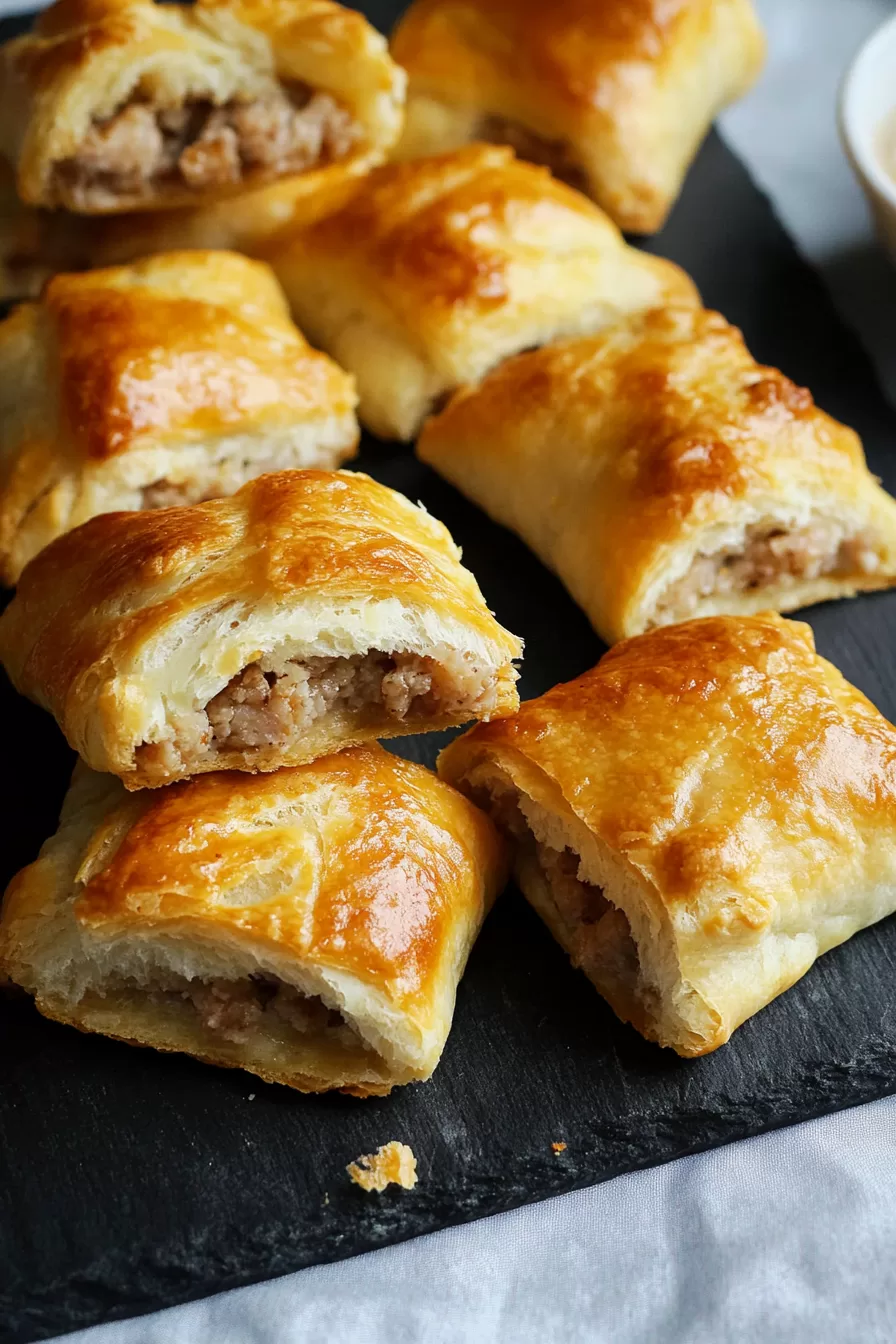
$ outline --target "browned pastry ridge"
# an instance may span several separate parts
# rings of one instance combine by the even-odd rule
[[[359,14],[329,0],[197,0],[196,5],[154,3],[150,0],[60,0],[36,19],[33,31],[6,43],[0,52],[0,150],[14,167],[18,192],[24,203],[97,215],[198,204],[276,179],[304,173],[315,187],[327,187],[380,161],[397,138],[402,124],[405,74],[390,60],[384,39]]]
[[[650,1038],[691,1057],[723,1045],[735,1028],[801,977],[818,956],[896,909],[896,729],[829,663],[816,655],[809,627],[766,614],[752,617],[713,617],[676,625],[620,643],[590,672],[523,705],[516,717],[474,728],[446,748],[439,760],[439,774],[484,807],[515,843],[518,884],[563,947],[620,1016]]]
[[[766,45],[750,0],[499,0],[414,0],[393,33],[392,54],[409,74],[407,118],[397,155],[404,158],[449,151],[474,139],[511,144],[521,157],[549,166],[555,174],[588,193],[625,230],[645,234],[660,229],[677,195],[688,167],[717,112],[747,91],[761,70]]]
[[[792,610],[807,604],[890,586],[896,581],[896,504],[868,471],[859,437],[816,407],[809,392],[752,358],[740,334],[721,315],[691,307],[662,309],[621,323],[603,335],[556,344],[506,361],[477,387],[460,391],[423,429],[417,454],[500,523],[518,533],[559,577],[608,643],[696,615]]]
[[[358,438],[353,380],[327,357],[311,349],[291,321],[283,295],[267,266],[230,253],[193,251],[160,255],[130,266],[52,279],[38,303],[25,303],[0,325],[0,578],[14,584],[26,563],[55,537],[98,514],[123,509],[155,508],[231,494],[249,479],[276,468],[336,467],[355,454]]]
[[[485,913],[507,875],[504,847],[487,818],[431,773],[372,745],[264,776],[213,774],[161,790],[127,795],[117,780],[78,766],[57,832],[9,886],[0,923],[0,969],[33,995],[42,1014],[77,1027],[163,1050],[183,1051],[214,1064],[239,1067],[306,1092],[338,1088],[361,1096],[385,1094],[395,1085],[430,1077],[450,1030],[456,988]]]
[[[404,497],[358,472],[293,471],[260,476],[229,498],[186,507],[100,515],[54,541],[26,567],[14,598],[0,619],[0,656],[16,688],[52,712],[70,744],[95,769],[119,775],[130,790],[220,769],[271,771],[373,739],[439,729],[514,711],[518,704],[514,664],[522,645],[493,618],[446,528]]]
[[[508,148],[478,144],[448,155],[376,169],[340,208],[309,225],[280,235],[266,254],[284,287],[297,320],[313,344],[326,351],[357,378],[360,419],[384,438],[412,439],[426,415],[457,387],[475,381],[510,354],[563,337],[603,329],[634,312],[673,302],[698,303],[695,285],[676,265],[630,247],[601,209],[541,169],[516,160]]]

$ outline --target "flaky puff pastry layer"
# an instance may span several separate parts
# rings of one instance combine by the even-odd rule
[[[688,307],[649,312],[596,338],[561,343],[508,360],[475,389],[463,390],[423,428],[417,454],[500,522],[519,534],[559,577],[608,643],[690,615],[792,610],[811,603],[892,585],[896,576],[896,505],[867,469],[859,437],[816,407],[809,392],[751,358],[740,333],[718,314]],[[862,542],[835,560],[832,573],[800,573],[787,536],[831,529]],[[768,534],[769,548],[756,563],[755,582],[732,586],[729,570]],[[717,557],[720,569],[677,606],[673,596],[703,559]]]
[[[177,778],[218,769],[273,770],[381,737],[445,728],[482,715],[512,713],[518,705],[513,660],[521,656],[521,642],[496,622],[445,527],[404,497],[360,473],[297,471],[260,476],[229,498],[187,507],[100,515],[50,544],[25,569],[15,596],[0,620],[0,657],[17,689],[52,712],[70,744],[92,768],[118,774],[129,789],[160,785]],[[363,656],[374,650],[447,660],[456,668],[474,670],[490,694],[482,710],[438,709],[392,717],[379,702],[356,709],[338,703],[291,742],[209,750],[207,724],[188,764],[149,762],[144,748],[170,742],[196,722],[195,717],[239,673],[254,664]]]
[[[753,617],[714,617],[685,623],[620,643],[590,672],[523,705],[515,718],[473,729],[441,753],[439,774],[495,814],[515,834],[517,877],[526,896],[617,1013],[648,1037],[685,1055],[701,1055],[724,1044],[736,1027],[800,978],[818,956],[896,909],[896,729],[829,663],[816,655],[810,628],[769,614]],[[565,849],[567,875],[549,879]],[[569,894],[570,869],[582,890]]]
[[[0,578],[14,584],[26,563],[55,537],[100,513],[199,500],[230,493],[261,472],[290,467],[335,467],[355,454],[358,440],[354,381],[327,357],[310,348],[292,322],[282,293],[268,267],[229,252],[165,253],[137,264],[51,279],[38,303],[25,303],[0,325]]]
[[[117,781],[79,767],[64,805],[59,830],[8,888],[0,926],[0,967],[34,996],[42,1014],[80,1028],[163,1050],[183,1051],[214,1064],[238,1067],[307,1092],[338,1088],[365,1097],[432,1074],[450,1030],[456,988],[484,915],[507,874],[504,847],[486,816],[429,772],[373,745],[265,776],[213,775],[156,792],[128,796]],[[351,1029],[334,1031],[320,1011],[303,1032],[272,1008],[229,1026],[221,1008],[231,987],[249,992],[261,976],[319,1001]],[[189,989],[216,986],[215,1010],[197,1013]]]
[[[350,115],[360,131],[351,149],[334,161],[323,161],[308,171],[304,191],[327,188],[380,162],[400,134],[406,83],[404,73],[389,57],[385,41],[361,15],[329,0],[199,0],[194,4],[157,4],[149,0],[59,0],[35,21],[34,31],[5,44],[0,55],[0,150],[15,167],[18,192],[24,202],[37,206],[84,207],[69,196],[55,168],[76,158],[93,124],[104,124],[131,101],[167,111],[196,100],[217,106],[265,95],[276,81],[299,83],[332,96]],[[195,204],[261,183],[267,174],[258,168],[236,186],[192,190],[184,183],[167,182],[152,193],[122,191],[118,200],[95,208],[100,213]]]
[[[596,206],[540,169],[516,160],[508,148],[478,145],[442,156],[376,169],[340,209],[274,245],[267,255],[287,293],[297,319],[314,343],[331,354],[358,379],[361,421],[383,438],[413,438],[425,416],[449,391],[476,380],[509,354],[565,336],[602,329],[630,313],[668,302],[698,302],[693,283],[676,265],[628,247],[616,227]]]
[[[679,191],[687,169],[716,113],[748,90],[762,67],[765,43],[751,0],[495,0],[414,0],[393,34],[392,55],[410,74],[405,131],[397,151],[400,158],[443,152],[473,140],[506,139],[524,156],[546,164],[587,192],[624,230],[647,234],[660,228]]]

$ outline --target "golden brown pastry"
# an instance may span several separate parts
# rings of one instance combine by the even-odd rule
[[[98,214],[195,204],[300,172],[322,187],[381,160],[397,138],[402,123],[405,76],[389,57],[384,40],[360,15],[328,0],[197,0],[196,5],[154,3],[150,0],[60,0],[36,20],[33,32],[6,43],[0,54],[0,150],[15,167],[18,193],[27,204]]]
[[[230,498],[181,508],[100,515],[52,543],[25,568],[15,597],[0,619],[0,656],[16,688],[52,712],[70,744],[95,769],[119,775],[128,789],[151,787],[216,769],[267,771],[302,763],[346,746],[512,713],[518,704],[513,663],[522,645],[492,617],[446,528],[399,494],[359,473],[299,471],[259,476]]]
[[[596,338],[571,341],[521,355],[496,370],[477,389],[461,391],[424,429],[417,453],[499,522],[517,532],[559,577],[608,643],[695,615],[795,609],[816,602],[889,586],[896,582],[896,503],[868,472],[858,435],[819,410],[806,390],[752,359],[739,332],[716,313],[682,308],[651,312]]]
[[[517,879],[525,894],[561,944],[619,1015],[649,1038],[691,1057],[723,1045],[736,1027],[799,979],[822,953],[896,909],[896,729],[830,664],[816,655],[810,628],[767,613],[756,617],[711,617],[656,631],[619,644],[590,672],[525,704],[514,718],[475,728],[449,746],[439,759],[439,773],[486,809],[515,843]]]
[[[375,744],[263,776],[217,774],[157,791],[128,796],[116,780],[79,766],[64,805],[59,830],[9,886],[0,923],[0,967],[33,995],[44,1016],[126,1041],[185,1053],[218,1065],[239,1067],[306,1092],[339,1088],[363,1097],[431,1076],[449,1033],[457,984],[485,913],[506,876],[503,846],[487,818],[424,768],[402,761]]]
[[[511,144],[522,157],[549,166],[555,174],[587,192],[622,229],[646,234],[660,228],[680,189],[688,167],[717,112],[750,89],[763,63],[764,39],[750,0],[497,0],[414,0],[393,36],[392,55],[409,73],[407,118],[398,157],[444,152],[475,139]]]
[[[354,381],[327,357],[310,348],[291,321],[282,293],[268,267],[229,252],[166,253],[136,264],[79,275],[60,275],[50,281],[39,303],[25,303],[0,325],[0,578],[14,584],[26,563],[54,538],[94,516],[114,510],[156,508],[231,494],[248,480],[268,471],[292,467],[334,468],[355,454],[358,438]]]
[[[698,302],[693,283],[676,265],[628,247],[615,227],[597,207],[538,168],[520,162],[504,147],[470,146],[454,154],[377,169],[340,209],[274,246],[268,256],[308,337],[352,372],[358,381],[361,420],[382,437],[413,438],[423,419],[448,392],[479,377],[509,354],[565,336],[602,329],[630,313],[668,302]]]

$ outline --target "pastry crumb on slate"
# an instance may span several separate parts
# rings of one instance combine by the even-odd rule
[[[384,1191],[389,1184],[396,1184],[406,1189],[411,1189],[417,1184],[417,1162],[412,1149],[407,1145],[397,1141],[391,1141],[377,1149],[376,1154],[364,1155],[348,1165],[346,1169],[352,1181],[361,1187],[367,1193]]]

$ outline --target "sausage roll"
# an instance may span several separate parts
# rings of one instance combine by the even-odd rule
[[[497,520],[517,532],[559,577],[608,643],[695,615],[786,610],[891,585],[896,577],[896,503],[870,476],[857,435],[816,408],[810,393],[752,359],[739,332],[716,313],[678,307],[646,314],[599,337],[563,343],[510,360],[475,389],[461,391],[423,431],[417,453]]]
[[[310,348],[292,323],[282,293],[267,266],[227,252],[187,252],[161,255],[135,265],[51,279],[39,303],[25,303],[0,325],[0,577],[13,584],[26,563],[55,537],[96,515],[118,509],[156,508],[228,495],[262,472],[289,467],[334,467],[354,455],[358,439],[353,380],[325,356]]]
[[[405,76],[389,57],[384,39],[358,14],[328,0],[197,0],[197,4],[157,4],[149,0],[57,0],[28,34],[6,43],[0,54],[0,149],[15,168],[19,195],[28,204],[98,214],[193,204],[281,177],[306,173],[320,186],[381,161],[398,136],[402,123]]]
[[[750,0],[498,0],[414,0],[393,36],[392,54],[409,73],[407,119],[398,157],[444,152],[475,139],[511,144],[522,157],[549,167],[556,175],[585,191],[625,230],[646,234],[660,228],[680,189],[688,167],[717,112],[750,89],[763,63],[765,42]]]
[[[486,809],[514,843],[518,884],[553,934],[619,1015],[648,1037],[689,1057],[723,1045],[736,1027],[800,978],[819,955],[896,909],[896,731],[833,666],[816,655],[810,628],[767,613],[756,617],[710,617],[642,635],[618,645],[590,672],[523,705],[516,717],[474,729],[450,745],[439,759],[439,773]]]
[[[32,995],[43,1015],[80,1028],[163,1050],[182,1051],[214,1064],[239,1067],[306,1092],[337,1088],[361,1096],[388,1093],[393,1086],[431,1076],[451,1026],[456,988],[480,924],[505,875],[504,845],[486,816],[424,768],[398,759],[374,744],[264,776],[213,774],[156,792],[127,795],[118,781],[79,766],[63,808],[59,830],[8,888],[0,928],[0,966]]]
[[[509,354],[568,335],[599,330],[630,313],[671,301],[698,302],[692,281],[674,264],[628,247],[615,227],[596,206],[540,169],[517,161],[506,147],[472,146],[450,155],[377,169],[340,209],[274,245],[268,256],[286,290],[296,318],[314,344],[328,351],[358,378],[361,420],[382,437],[411,438],[434,405],[456,387],[475,380]]]
[[[267,771],[308,761],[348,745],[451,726],[516,711],[515,660],[521,643],[494,620],[445,527],[395,492],[358,473],[303,471],[267,475],[250,482],[231,498],[179,508],[100,515],[52,543],[25,568],[15,597],[0,619],[0,656],[16,688],[52,712],[69,742],[92,768],[119,775],[128,789],[151,787],[217,769]]]

